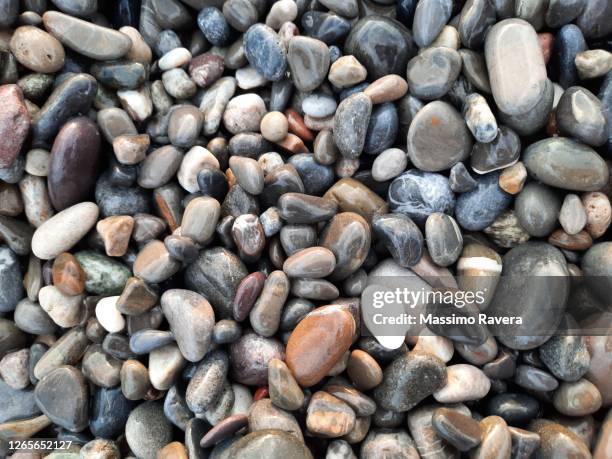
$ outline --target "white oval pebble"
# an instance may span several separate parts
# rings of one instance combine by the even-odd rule
[[[490,389],[491,383],[489,379],[480,369],[475,366],[467,364],[455,364],[447,367],[447,384],[433,394],[434,398],[441,403],[457,403],[481,399],[486,396]]]
[[[190,51],[185,48],[175,48],[169,51],[161,57],[158,61],[158,65],[159,69],[163,71],[184,66],[191,61],[192,55]]]
[[[114,296],[101,299],[97,304],[95,310],[96,317],[102,327],[110,333],[116,333],[122,331],[125,326],[125,320],[116,305],[119,296]]]

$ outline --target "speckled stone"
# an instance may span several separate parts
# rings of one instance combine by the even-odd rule
[[[498,183],[499,177],[498,173],[493,172],[482,176],[477,179],[477,187],[473,190],[459,195],[455,210],[457,222],[465,229],[472,231],[479,231],[491,225],[495,220],[507,207],[511,201],[511,196],[505,192],[500,188]]]

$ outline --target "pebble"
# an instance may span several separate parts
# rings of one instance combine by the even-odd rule
[[[402,98],[408,92],[408,85],[406,81],[398,75],[391,74],[382,77],[373,82],[365,88],[364,93],[371,99],[373,104],[378,104],[395,101]]]
[[[607,196],[600,192],[589,192],[582,195],[582,203],[586,213],[587,219],[585,228],[593,238],[599,238],[606,232],[609,227],[612,220],[612,208],[609,200]]]
[[[280,142],[287,136],[288,130],[288,122],[286,116],[280,112],[268,112],[261,120],[260,128],[263,138],[272,142]]]
[[[266,338],[258,335],[252,332],[247,332],[237,341],[230,345],[230,356],[231,374],[238,383],[249,385],[263,385],[267,383],[268,373],[268,364],[274,358],[285,361],[285,353],[282,344],[273,338]]]
[[[203,116],[196,106],[184,105],[172,111],[170,117],[168,127],[168,136],[171,143],[175,146],[181,148],[187,148],[192,147],[201,131],[203,122]]]
[[[303,442],[302,442],[289,433],[276,429],[265,429],[250,433],[229,445],[226,450],[222,453],[222,457],[267,457],[271,459],[280,459],[289,457],[297,459],[313,459],[313,455]]]
[[[548,185],[575,191],[597,191],[607,183],[609,174],[605,163],[600,156],[587,146],[579,144],[572,140],[564,138],[550,138],[532,144],[524,152],[524,164],[531,176]],[[579,162],[581,166],[581,173],[577,176],[574,165]],[[553,150],[555,167],[549,169],[549,164],[553,161]]]
[[[258,131],[263,117],[266,113],[265,103],[258,94],[245,94],[237,96],[230,100],[225,110],[223,117],[224,124],[227,129],[234,134],[242,132],[249,132]]]
[[[249,427],[250,431],[256,431],[270,429],[275,429],[284,431],[296,437],[298,440],[303,441],[302,433],[296,420],[292,414],[278,408],[274,406],[269,398],[263,398],[254,402],[251,406],[248,413]]]
[[[344,157],[352,159],[360,156],[363,150],[366,139],[367,128],[372,110],[372,103],[370,99],[362,93],[357,93],[341,101],[334,117],[334,139],[340,152]]]
[[[403,214],[378,214],[372,220],[372,229],[379,241],[383,243],[389,252],[399,265],[403,267],[409,267],[413,266],[421,260],[424,244],[423,235],[417,225],[410,218]]]
[[[439,98],[445,95],[449,90],[461,71],[461,57],[458,52],[453,49],[445,47],[431,47],[423,51],[408,62],[407,73],[407,80],[410,92],[414,96],[422,100],[431,100]]]
[[[409,412],[407,416],[407,420],[408,430],[420,455],[425,457],[437,455],[441,457],[455,457],[457,453],[452,446],[447,443],[438,436],[432,422],[434,412],[439,408],[439,405],[425,405]],[[466,415],[469,415],[469,411],[459,408],[454,409]]]
[[[595,146],[603,145],[607,139],[607,122],[600,100],[588,90],[574,85],[573,87],[567,88],[559,100],[555,113],[556,125],[561,133],[572,137],[588,145]]]
[[[125,434],[126,440],[130,448],[138,458],[153,457],[158,453],[156,452],[161,449],[172,440],[172,430],[171,425],[164,416],[162,404],[158,402],[150,401],[141,404],[130,413],[125,426]]]
[[[85,378],[81,372],[74,367],[66,365],[56,368],[41,379],[36,386],[34,392],[37,405],[46,416],[54,423],[72,432],[80,432],[88,426],[88,411],[89,393]]]
[[[473,190],[476,186],[476,182],[473,178],[470,173],[467,169],[464,163],[458,162],[450,169],[449,176],[449,185],[452,191],[456,193],[462,193]]]
[[[561,200],[555,190],[551,188],[536,182],[533,182],[526,185],[524,189],[518,194],[515,204],[515,209],[516,215],[520,224],[531,236],[538,237],[543,237],[549,235],[556,227],[562,205]]]
[[[14,310],[17,304],[22,297],[23,293],[23,289],[21,281],[22,273],[18,257],[8,246],[0,246],[0,265],[2,268],[0,271],[0,311],[7,312]]]
[[[2,85],[0,88],[0,97],[4,102],[4,107],[0,116],[0,134],[4,140],[0,149],[0,168],[6,168],[12,165],[17,157],[26,138],[30,129],[31,119],[30,115],[26,107],[22,91],[17,85]]]
[[[329,69],[328,79],[336,88],[348,88],[356,85],[366,79],[367,75],[367,70],[355,57],[351,55],[341,57],[334,62]]]
[[[409,411],[421,401],[441,388],[446,382],[446,368],[443,361],[432,355],[412,351],[396,359],[384,370],[382,383],[374,389],[373,395],[375,400],[382,408],[400,412]]]
[[[535,31],[531,25],[522,19],[505,19],[492,27],[487,35],[485,42],[485,57],[493,96],[499,109],[508,115],[522,115],[533,109],[541,98],[545,90],[547,73],[544,61]],[[505,48],[509,42],[513,44],[511,52]]]
[[[490,387],[490,380],[481,370],[474,366],[465,364],[458,364],[447,367],[447,380],[445,385],[432,394],[439,403],[456,403],[481,399],[485,397],[489,391]]]
[[[130,270],[123,264],[118,261],[93,251],[82,251],[74,254],[85,273],[85,288],[88,292],[99,295],[117,295],[121,293],[130,275]]]
[[[232,156],[229,161],[230,167],[239,185],[247,192],[254,195],[258,195],[263,191],[264,185],[264,175],[262,170],[258,163],[255,159],[237,156]]]
[[[150,137],[147,135],[131,135],[130,134],[117,136],[113,141],[113,150],[117,159],[121,164],[132,165],[138,164],[145,159],[147,151],[150,145]]]
[[[174,275],[180,269],[180,263],[171,256],[163,243],[157,240],[153,240],[146,245],[138,254],[134,261],[133,270],[136,276],[142,278],[145,282],[152,283],[160,283]]]
[[[432,424],[437,434],[460,451],[468,451],[477,446],[481,441],[482,433],[482,429],[478,422],[471,417],[464,414],[456,410],[445,408],[439,408],[434,411],[432,418]]]
[[[575,382],[563,382],[555,392],[552,401],[556,409],[561,413],[570,416],[584,416],[596,412],[602,405],[602,398],[601,394],[595,385],[586,379],[581,379]]]
[[[132,42],[128,36],[120,32],[101,26],[55,11],[47,11],[42,17],[45,28],[63,44],[80,54],[98,60],[108,60],[120,58],[130,50]]]
[[[422,3],[417,3],[414,13],[413,30],[415,44],[416,43],[421,49],[431,44],[441,31],[450,18],[452,11],[452,2],[445,0],[428,0]]]
[[[117,257],[123,256],[127,251],[129,242],[134,225],[134,219],[130,216],[112,216],[99,221],[96,226],[96,230],[100,235],[104,243],[105,251],[108,256]]]
[[[543,457],[550,457],[556,454],[560,454],[582,458],[586,458],[591,457],[588,446],[575,433],[558,423],[535,420],[530,424],[530,430],[539,435],[540,439],[539,445],[534,453]]]
[[[389,74],[403,74],[409,59],[413,52],[413,45],[411,36],[407,29],[399,22],[383,16],[374,15],[370,17],[364,17],[354,24],[345,42],[344,51],[346,55],[353,55],[367,70],[370,79],[375,80]]]
[[[189,69],[189,74],[194,82],[201,88],[205,88],[210,86],[222,77],[224,68],[224,62],[223,58],[215,54],[209,52],[193,57],[190,62]]]
[[[121,390],[126,399],[131,400],[139,400],[144,398],[151,387],[150,384],[148,370],[143,364],[136,360],[126,360],[123,364],[120,372],[121,386]]]
[[[570,193],[565,197],[559,213],[559,221],[564,230],[567,234],[574,235],[579,233],[585,226],[587,222],[587,215],[580,199],[577,195]]]
[[[28,371],[29,351],[28,349],[23,349],[8,353],[0,360],[0,374],[7,385],[14,389],[21,390],[29,386],[30,382]]]
[[[10,45],[11,51],[20,64],[36,72],[45,73],[54,73],[61,69],[64,65],[65,54],[64,49],[60,42],[54,37],[46,32],[34,26],[27,25],[16,28],[11,38]]]
[[[338,204],[339,210],[346,212],[354,212],[359,214],[369,220],[376,214],[384,213],[387,209],[387,203],[364,184],[352,178],[343,178],[337,182],[325,193],[323,197],[335,200]]]
[[[472,146],[472,140],[466,125],[460,114],[449,104],[439,101],[435,101],[428,104],[418,111],[411,124],[408,133],[408,157],[415,166],[424,171],[434,172],[448,169],[460,161],[464,160],[469,156]]]
[[[273,29],[263,24],[256,24],[248,28],[243,38],[245,55],[251,66],[270,81],[277,81],[281,79],[287,66],[287,54],[276,33]]]
[[[395,178],[399,175],[406,169],[408,161],[406,153],[402,150],[398,148],[390,148],[383,151],[377,155],[372,166],[372,178],[377,181],[382,182]]]
[[[295,86],[299,91],[306,92],[312,91],[321,85],[324,81],[330,69],[330,54],[328,46],[322,41],[314,38],[303,36],[295,36],[289,40],[287,52],[287,62],[292,75],[292,79]]]
[[[300,386],[307,387],[314,385],[321,380],[348,349],[352,341],[356,328],[355,323],[350,313],[344,309],[337,306],[330,306],[315,310],[299,322],[289,338],[286,351],[287,355],[286,362]],[[333,330],[333,335],[329,332]]]
[[[586,79],[597,78],[606,75],[612,68],[612,54],[607,51],[599,49],[587,50],[577,54],[575,59],[575,63],[580,79],[584,80]]]
[[[477,187],[473,190],[462,194],[457,198],[457,202],[455,210],[456,215],[456,219],[460,226],[471,231],[478,231],[490,226],[501,213],[510,203],[510,196],[501,189],[498,184],[499,177],[498,173],[493,172],[482,176],[477,179]]]
[[[282,360],[274,359],[269,362],[268,369],[268,382],[271,401],[277,406],[285,410],[292,411],[299,409],[303,406],[305,398],[302,390],[297,383],[286,364]]]
[[[355,425],[355,413],[348,405],[337,398],[323,391],[320,391],[313,394],[310,400],[307,411],[306,422],[308,429],[316,435],[331,438],[339,437],[347,434],[352,431]]]

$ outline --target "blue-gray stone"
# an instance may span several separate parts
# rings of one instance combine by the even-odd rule
[[[138,213],[149,213],[149,192],[141,187],[127,187],[117,186],[112,183],[108,174],[105,174],[98,179],[95,192],[95,198],[98,205],[103,216],[126,215],[134,215]]]
[[[450,18],[453,4],[452,0],[422,0],[417,3],[412,27],[415,43],[421,48],[428,46],[439,34]]]
[[[197,18],[197,22],[198,26],[209,43],[216,46],[224,46],[229,45],[232,37],[232,31],[224,15],[218,8],[212,7],[207,7],[201,10]]]
[[[461,227],[470,231],[480,231],[492,224],[497,217],[508,207],[512,200],[512,197],[501,189],[498,183],[499,173],[494,172],[482,176],[477,179],[477,184],[476,188],[468,192],[462,194],[457,198],[457,202],[455,210],[456,218]]]
[[[549,0],[548,7],[545,16],[545,20],[547,25],[552,28],[558,28],[573,21],[582,11],[587,1],[585,0]]]
[[[321,196],[334,184],[334,172],[332,167],[320,164],[314,159],[314,155],[310,153],[302,153],[293,155],[289,158],[288,163],[294,166],[298,173],[304,185],[305,193],[310,195]]]
[[[602,102],[602,107],[606,116],[608,120],[607,141],[607,148],[608,152],[612,154],[612,72],[608,72],[608,73],[601,86],[599,94],[598,93],[599,98]]]
[[[243,39],[245,55],[250,64],[254,68],[269,81],[278,81],[283,77],[287,66],[287,58],[285,49],[281,42],[277,33],[271,28],[263,24],[258,23],[250,27],[244,35]]]
[[[477,184],[476,182],[467,169],[463,162],[459,162],[453,166],[450,170],[449,177],[449,185],[452,190],[456,193],[463,193],[471,190],[475,188]]]
[[[388,199],[390,211],[396,213],[401,213],[411,218],[422,227],[428,216],[435,212],[452,214],[455,206],[455,197],[450,187],[447,177],[440,174],[421,171],[417,169],[411,169],[393,180],[388,191]]]
[[[155,50],[156,54],[160,57],[164,55],[173,49],[178,48],[182,46],[180,38],[173,30],[163,30],[158,36],[155,43]]]
[[[401,267],[411,267],[418,263],[422,257],[424,242],[423,234],[416,224],[410,218],[403,214],[393,214],[375,215],[372,220],[372,228],[375,235],[385,246],[391,255]]]
[[[0,169],[0,180],[1,180],[7,183],[14,184],[18,183],[22,179],[24,175],[26,159],[25,161],[25,155],[20,155],[13,161],[11,165]]]
[[[584,8],[577,19],[577,24],[582,30],[585,36],[591,39],[604,37],[612,32],[612,3],[608,0],[586,0]]]
[[[164,413],[167,419],[168,419],[176,426],[185,432],[189,420],[194,416],[187,405],[185,398],[185,390],[177,385],[176,384],[167,391],[164,401]]]
[[[30,418],[37,415],[41,412],[35,401],[34,392],[32,388],[28,389],[18,390],[14,389],[9,386],[0,378],[0,400],[2,400],[2,408],[0,411],[0,423],[21,419]]]
[[[335,14],[317,11],[307,11],[302,17],[301,22],[304,34],[320,40],[329,45],[341,42],[348,34],[351,28],[350,22],[346,19]]]
[[[393,103],[386,103],[375,106],[372,111],[366,135],[366,139],[364,147],[364,153],[371,154],[378,154],[385,150],[393,145],[397,137],[399,121],[397,111]]]
[[[101,388],[97,389],[93,396],[91,403],[91,417],[89,423],[89,427],[91,431],[96,437],[100,437],[108,439],[114,439],[122,433],[129,414],[134,404],[124,397],[120,386],[113,388]]]
[[[477,49],[481,48],[484,42],[485,36],[488,30],[496,22],[496,12],[492,2],[489,0],[468,0],[463,7],[460,18],[458,27],[461,41],[464,46],[471,49]]]
[[[22,273],[18,258],[14,252],[7,246],[0,246],[0,312],[6,312],[13,311],[23,295]]]
[[[553,70],[557,75],[556,81],[565,89],[575,84],[579,80],[578,73],[575,63],[575,59],[577,54],[588,49],[584,36],[580,28],[574,24],[569,24],[562,27],[556,34],[551,59],[551,66]]]
[[[361,92],[362,92],[369,86],[369,82],[363,82],[354,86],[342,90],[339,95],[339,100],[341,101],[356,93]]]
[[[129,344],[130,350],[136,354],[141,355],[148,354],[153,350],[168,344],[174,341],[174,338],[171,332],[158,330],[144,329],[146,330],[140,330],[130,336]]]

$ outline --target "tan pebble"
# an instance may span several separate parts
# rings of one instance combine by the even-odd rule
[[[289,133],[281,142],[277,142],[277,145],[290,152],[294,154],[299,153],[304,153],[308,152],[308,148],[307,148],[302,140],[297,136],[295,134]]]
[[[285,138],[288,132],[288,121],[286,117],[283,113],[276,111],[265,114],[261,122],[260,129],[263,137],[272,142],[280,142]]]
[[[33,26],[23,26],[16,29],[13,34],[10,43],[10,49],[13,54],[19,63],[31,70],[42,73],[52,73],[58,71],[64,66],[65,52],[61,43],[53,36],[43,30]]]
[[[188,459],[188,455],[185,446],[181,443],[177,441],[168,444],[163,448],[157,452],[157,459]]]
[[[128,60],[145,64],[151,63],[152,57],[152,51],[143,38],[139,31],[133,27],[129,26],[124,26],[119,29],[119,31],[129,36],[132,42],[132,45],[125,57]]]
[[[26,156],[26,161],[25,170],[27,173],[35,176],[46,177],[48,174],[50,158],[50,154],[49,151],[40,148],[36,148],[29,151]]]
[[[344,88],[353,86],[365,80],[367,76],[367,70],[354,56],[349,55],[347,56],[343,56],[333,63],[330,68],[328,78],[333,85],[339,88]]]
[[[499,178],[499,184],[502,189],[508,193],[514,195],[518,194],[522,189],[527,177],[527,172],[525,167],[522,162],[517,162],[517,163],[503,170]]]
[[[383,376],[382,370],[380,366],[374,358],[364,351],[359,350],[352,351],[347,364],[347,374],[357,388],[364,391],[372,389],[382,382]]]
[[[123,164],[130,165],[138,164],[140,162],[145,159],[147,150],[150,145],[150,138],[148,134],[140,134],[138,135],[121,135],[116,137],[113,141],[113,150],[118,161]]]
[[[582,197],[582,202],[587,215],[586,231],[595,239],[601,237],[608,229],[612,221],[612,208],[609,199],[604,193],[598,192],[590,192],[584,194]]]
[[[382,77],[370,84],[364,91],[365,94],[371,98],[373,104],[379,104],[396,100],[404,96],[408,90],[408,85],[405,79],[399,76],[400,75],[391,74]]]
[[[576,55],[575,64],[581,79],[586,79],[595,78],[606,75],[612,68],[612,53],[602,49],[594,49],[581,52]]]
[[[308,430],[318,436],[330,438],[340,437],[349,433],[353,430],[356,420],[356,416],[353,410],[345,403],[339,399],[323,391],[314,393],[311,399],[307,410],[306,423]]]
[[[97,231],[101,236],[104,242],[106,254],[109,256],[113,256],[117,257],[122,256],[126,253],[134,225],[134,219],[130,216],[112,216],[99,221],[96,226]]]

